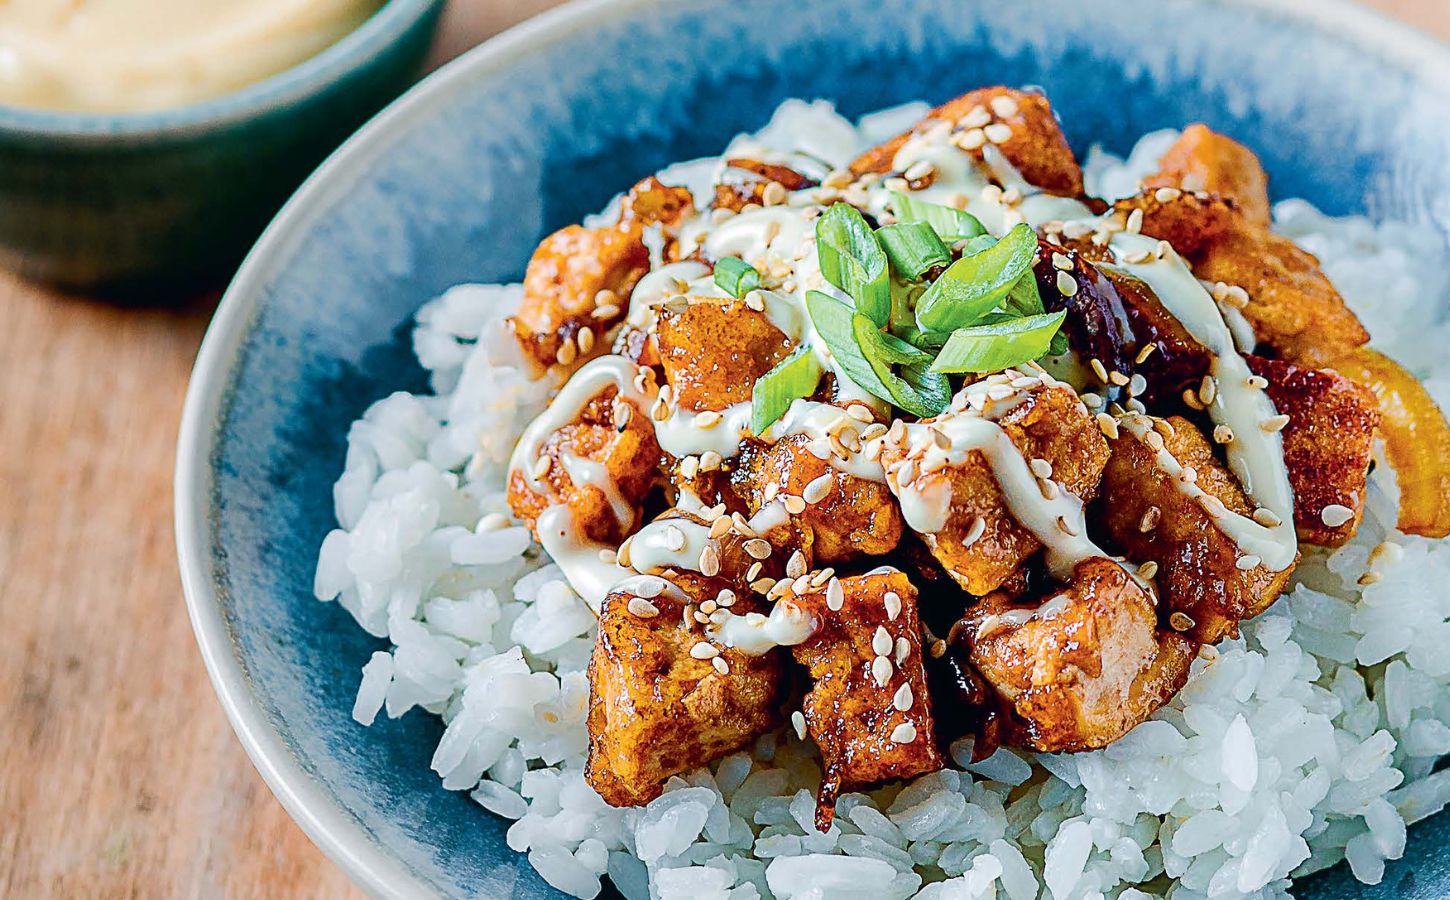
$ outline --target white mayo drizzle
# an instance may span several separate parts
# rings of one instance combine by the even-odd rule
[[[745,654],[753,656],[763,655],[774,647],[799,645],[809,638],[819,626],[816,620],[798,605],[789,599],[782,599],[775,604],[768,615],[752,612],[742,616],[723,610],[717,612],[705,629],[707,636],[720,645],[736,649]]]
[[[936,473],[942,466],[960,467],[975,450],[984,456],[999,486],[1011,516],[1043,544],[1049,569],[1057,578],[1068,579],[1077,563],[1090,557],[1109,556],[1088,537],[1081,498],[1059,486],[1047,500],[1040,483],[1021,451],[995,420],[1023,399],[1019,393],[1013,402],[990,404],[980,413],[971,407],[944,415],[931,422],[907,425],[904,447],[911,452],[918,468],[931,474],[921,474],[904,487],[898,482],[899,466],[887,471],[887,483],[899,499],[905,521],[919,533],[938,533],[946,524],[952,500],[951,480]],[[941,432],[950,444],[942,448],[932,432]]]
[[[560,453],[559,459],[574,485],[590,485],[600,490],[609,504],[615,519],[622,527],[627,528],[633,525],[634,509],[632,504],[622,496],[614,479],[610,478],[606,469],[601,463],[565,451]]]
[[[599,544],[584,539],[573,523],[569,507],[561,505],[548,507],[537,519],[536,528],[541,546],[560,569],[573,589],[597,615],[605,598],[613,586],[634,573],[614,563],[604,561],[599,551],[606,548]]]

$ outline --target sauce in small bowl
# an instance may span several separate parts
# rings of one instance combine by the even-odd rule
[[[12,0],[0,6],[0,266],[62,287],[129,298],[160,299],[221,282],[290,192],[340,141],[414,81],[430,44],[444,0]]]

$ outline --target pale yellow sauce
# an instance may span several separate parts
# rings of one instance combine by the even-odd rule
[[[385,0],[0,0],[0,104],[67,111],[132,112],[179,106],[221,96],[285,70],[321,52],[363,23]]]

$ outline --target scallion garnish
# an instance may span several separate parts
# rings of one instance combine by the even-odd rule
[[[939,373],[970,373],[993,372],[1040,358],[1047,353],[1065,318],[1065,310],[1054,313],[1007,319],[991,324],[955,329],[930,368]]]
[[[756,380],[752,395],[751,432],[757,436],[761,435],[786,412],[794,401],[813,394],[824,371],[809,347],[803,344],[798,346],[764,375]]]
[[[1027,224],[1019,224],[992,245],[971,256],[965,256],[954,263],[929,287],[916,306],[916,322],[923,331],[951,331],[974,324],[1004,300],[1031,266],[1037,251],[1037,236]]]
[[[986,230],[976,218],[965,211],[919,199],[906,192],[890,191],[891,207],[899,222],[926,222],[942,240],[949,243],[986,234]]]
[[[841,370],[858,386],[876,396],[886,400],[891,400],[891,392],[878,376],[864,354],[855,337],[854,320],[859,317],[870,326],[875,324],[844,303],[831,296],[818,291],[808,291],[806,297],[807,310],[817,333],[824,341]]]
[[[926,222],[904,222],[878,228],[875,234],[889,261],[894,272],[904,280],[917,280],[931,268],[949,265],[952,260],[948,248]]]
[[[853,299],[858,310],[879,326],[885,326],[889,319],[891,300],[887,258],[871,229],[857,209],[845,203],[834,203],[816,222],[818,257],[822,273],[828,282],[843,291]]]
[[[723,257],[716,262],[713,275],[714,283],[732,297],[742,298],[751,291],[760,288],[759,272],[752,266],[737,257]]]

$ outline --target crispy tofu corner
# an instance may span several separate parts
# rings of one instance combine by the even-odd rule
[[[1016,605],[999,594],[986,598],[952,629],[965,641],[971,663],[1009,707],[1007,743],[1044,752],[1073,752],[1100,748],[1118,739],[1168,701],[1185,682],[1198,645],[1184,636],[1160,627],[1153,597],[1117,563],[1100,557],[1078,563],[1070,583],[1035,607]]]
[[[945,764],[935,739],[931,702],[926,683],[916,591],[903,572],[884,568],[864,575],[833,579],[827,586],[794,601],[817,621],[817,630],[806,642],[792,649],[796,660],[805,667],[813,685],[804,700],[803,713],[807,731],[821,749],[825,772],[818,798],[817,827],[824,831],[830,826],[836,796],[841,790],[870,785],[889,779],[911,778],[940,768]]]
[[[685,625],[685,605],[701,603],[717,595],[721,585],[700,576],[682,575],[671,579],[676,585],[642,598],[640,584],[661,585],[664,579],[639,579],[637,584],[618,588],[606,598],[600,613],[599,633],[588,670],[590,689],[587,723],[591,740],[585,778],[607,803],[617,806],[639,806],[660,795],[666,780],[742,747],[779,725],[779,704],[783,678],[780,653],[753,656],[706,642],[702,629]],[[744,595],[735,603],[742,614],[754,608]]]

